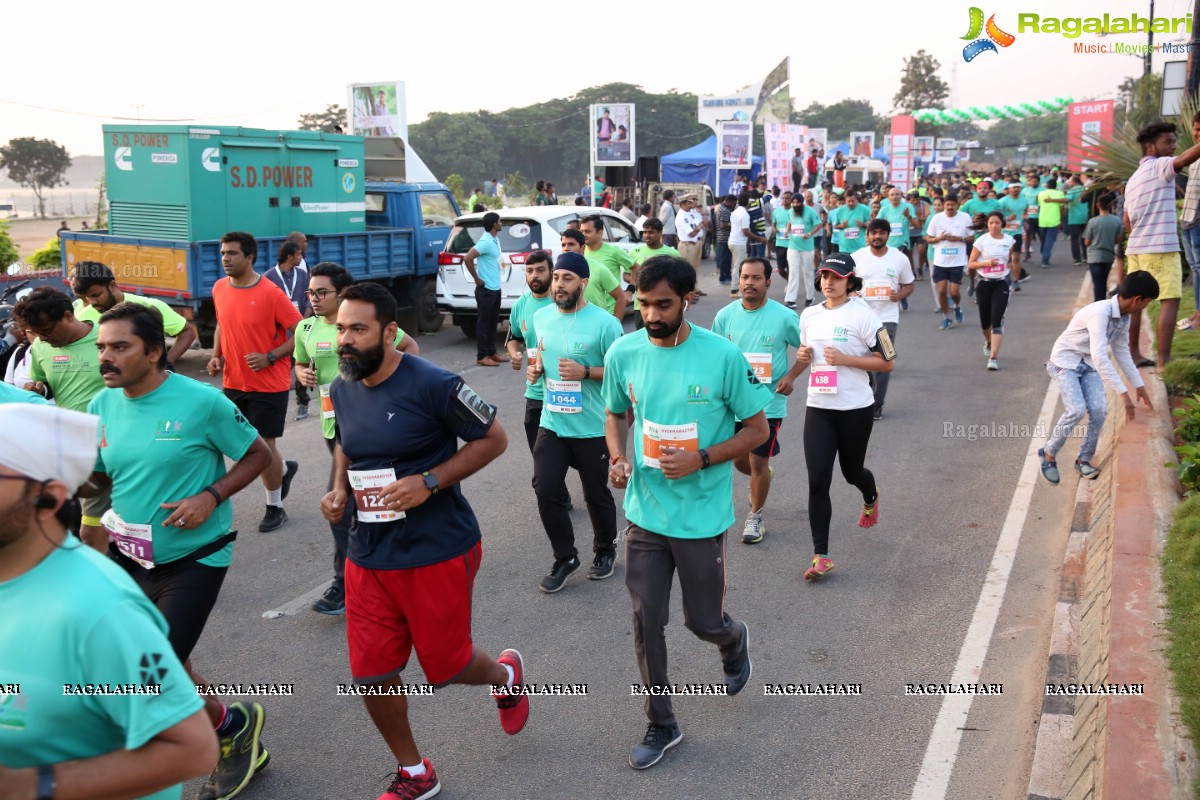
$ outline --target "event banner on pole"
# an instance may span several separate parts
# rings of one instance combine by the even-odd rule
[[[927,162],[933,160],[934,152],[934,137],[930,136],[916,136],[913,140],[913,158],[922,162]]]
[[[408,135],[406,109],[405,83],[401,81],[353,84],[349,88],[351,116],[350,134],[377,137],[400,137],[407,141]]]
[[[934,161],[949,161],[955,158],[956,141],[952,138],[943,138],[939,137],[936,141],[936,147],[934,157]]]
[[[591,106],[591,131],[593,162],[596,166],[634,166],[636,162],[635,133],[635,104],[605,103]]]
[[[891,144],[890,157],[891,183],[906,193],[913,183],[912,177],[913,164],[913,151],[915,127],[915,120],[912,116],[904,115],[892,117],[890,140]]]
[[[778,186],[785,190],[793,189],[792,168],[792,160],[799,148],[801,161],[807,158],[808,152],[806,147],[808,136],[808,126],[771,122],[767,122],[764,126],[765,155],[768,186]]]
[[[750,169],[752,161],[753,124],[748,122],[720,122],[719,126],[718,149],[718,166],[722,169]]]
[[[875,132],[853,131],[850,134],[850,142],[851,146],[850,155],[866,158],[873,158],[875,147]]]
[[[1093,149],[1101,139],[1113,136],[1114,104],[1112,100],[1073,103],[1068,106],[1068,137],[1067,166],[1069,170],[1076,170],[1095,165]]]

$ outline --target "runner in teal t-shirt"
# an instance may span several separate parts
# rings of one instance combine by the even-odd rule
[[[111,540],[110,554],[166,618],[175,655],[186,664],[196,686],[208,683],[194,672],[188,661],[216,602],[232,556],[232,497],[257,478],[275,455],[233,403],[219,389],[165,370],[166,346],[158,316],[144,306],[126,304],[107,313],[98,333],[97,352],[107,388],[90,403],[89,412],[99,417],[98,454],[92,481],[100,485],[111,483],[111,506],[101,521]],[[266,715],[259,703],[223,705],[213,695],[204,696],[205,708],[220,740],[222,757],[204,790],[223,797],[245,783],[268,758],[259,738]],[[225,458],[236,462],[226,473]]]
[[[330,387],[339,373],[336,318],[341,301],[341,292],[353,282],[353,278],[345,268],[330,262],[323,262],[312,267],[307,293],[314,315],[298,323],[294,336],[295,377],[306,387],[317,390],[321,415],[321,430],[326,447],[332,456],[335,446],[336,413],[330,395]],[[344,571],[350,524],[357,512],[352,494],[347,501],[348,508],[341,521],[329,524],[334,543],[334,578],[329,588],[312,606],[313,611],[329,615],[345,613]],[[398,350],[419,356],[419,349],[414,339],[399,329],[393,343]],[[333,475],[331,470],[326,492],[333,489]]]
[[[787,400],[802,369],[799,364],[788,364],[789,346],[794,349],[800,346],[799,318],[795,311],[767,297],[770,285],[769,266],[757,261],[746,261],[742,266],[739,275],[740,298],[719,311],[713,322],[712,331],[734,343],[745,355],[758,380],[772,390],[773,398],[765,411],[770,431],[768,441],[753,450],[748,457],[735,460],[734,465],[742,473],[750,476],[750,508],[743,531],[743,543],[755,543],[764,539],[766,528],[762,516],[773,474],[768,461],[780,452],[778,430],[787,414]]]
[[[917,217],[916,209],[910,204],[903,200],[903,194],[899,189],[894,188],[889,191],[888,197],[882,204],[877,218],[885,220],[889,223],[890,231],[888,242],[888,247],[900,249],[907,253],[910,247],[910,226],[916,223]]]
[[[650,258],[667,255],[681,257],[678,250],[663,243],[663,226],[660,220],[652,218],[647,220],[643,228],[643,243],[634,248],[629,254],[634,264],[626,279],[631,283],[636,283],[636,272],[639,266]],[[635,316],[635,328],[641,328],[643,324],[640,313]],[[640,308],[635,292],[632,303],[635,312]]]
[[[840,232],[838,246],[840,252],[852,253],[865,245],[865,229],[870,220],[870,208],[858,202],[857,196],[852,193],[847,193],[845,205],[835,211],[836,219],[832,220],[834,229]]]
[[[608,486],[608,453],[605,441],[605,419],[600,387],[604,374],[605,353],[624,334],[620,323],[611,315],[583,299],[583,283],[591,272],[587,260],[577,252],[565,252],[557,258],[552,280],[553,305],[542,308],[532,315],[538,360],[527,369],[527,378],[545,386],[539,429],[533,450],[534,484],[540,518],[552,547],[555,561],[539,588],[548,594],[561,590],[568,575],[580,567],[568,505],[565,477],[571,466],[578,472],[593,531],[594,560],[588,576],[595,581],[612,576],[616,553],[616,505]],[[595,273],[606,274],[602,266]]]
[[[0,381],[0,404],[10,403],[47,404],[47,401],[41,396],[29,391],[14,386],[6,382]]]

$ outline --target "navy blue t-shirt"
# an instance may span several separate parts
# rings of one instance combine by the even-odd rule
[[[336,414],[336,439],[350,461],[351,471],[394,470],[396,478],[418,475],[445,462],[458,450],[458,440],[471,441],[485,437],[495,418],[495,407],[484,403],[458,375],[418,357],[404,355],[394,373],[375,388],[338,376],[329,389]],[[458,483],[440,490],[401,519],[388,522],[365,522],[356,516],[351,525],[348,558],[359,567],[378,570],[407,569],[443,562],[469,551],[481,538],[479,524]]]
[[[266,271],[264,276],[281,289],[302,316],[306,316],[311,308],[307,295],[307,291],[309,287],[309,276],[308,271],[301,267],[295,267],[285,275],[278,265]]]

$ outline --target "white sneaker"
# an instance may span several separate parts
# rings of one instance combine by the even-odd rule
[[[764,538],[766,530],[766,526],[763,520],[761,512],[757,513],[749,512],[744,527],[742,538],[743,543],[749,544],[760,542]]]
[[[987,362],[987,370],[998,371],[1000,368],[996,359],[994,358],[989,358]]]
[[[990,359],[991,353],[990,343],[985,342],[983,346],[983,354]]]

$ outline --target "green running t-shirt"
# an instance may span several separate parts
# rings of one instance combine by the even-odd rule
[[[592,379],[562,380],[559,370],[559,358],[567,358],[587,367],[602,367],[607,350],[624,334],[621,325],[613,316],[590,302],[575,312],[563,313],[557,306],[542,308],[533,315],[539,355],[544,371],[540,380],[545,391],[540,425],[563,438],[592,438],[605,436],[605,415],[599,380]]]
[[[769,297],[761,307],[753,311],[745,308],[740,300],[731,303],[720,310],[715,316],[711,331],[734,343],[746,356],[759,381],[772,391],[772,399],[766,410],[767,419],[780,419],[786,417],[788,397],[776,392],[779,381],[789,370],[788,347],[798,348],[800,344],[799,317],[795,311]]]

